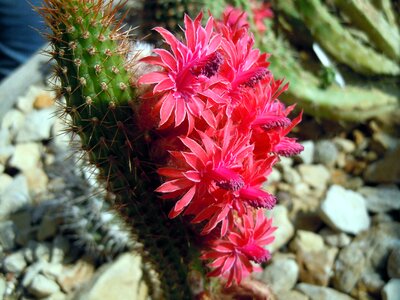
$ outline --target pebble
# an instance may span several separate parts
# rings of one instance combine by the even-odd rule
[[[319,232],[319,233],[323,238],[326,244],[330,245],[330,246],[342,248],[350,244],[351,242],[351,238],[346,234],[342,232],[336,232],[329,228],[326,227]]]
[[[27,179],[28,187],[29,191],[31,195],[35,195],[46,192],[47,190],[49,179],[47,175],[42,168],[33,168],[32,169],[24,170],[23,174],[24,174]]]
[[[294,169],[290,167],[284,167],[283,170],[283,179],[288,183],[292,185],[295,185],[301,182],[301,178],[298,172]]]
[[[62,290],[68,293],[72,291],[77,289],[82,286],[91,279],[93,275],[95,270],[93,265],[83,259],[79,259],[78,261],[71,265],[64,265],[62,272],[57,279],[58,284],[61,286]]]
[[[0,162],[2,165],[6,165],[9,159],[13,154],[15,151],[15,147],[11,145],[7,145],[3,146],[0,146]]]
[[[10,135],[12,139],[18,132],[23,125],[25,121],[25,115],[20,111],[16,109],[12,109],[6,113],[1,123],[1,127],[9,131]]]
[[[323,287],[322,287],[315,285],[305,283],[301,283],[296,286],[296,289],[307,295],[310,299],[311,300],[354,300],[353,298],[345,294],[339,292],[331,288]]]
[[[294,251],[309,252],[317,252],[325,249],[323,238],[319,235],[309,231],[298,230],[296,233],[296,237],[294,239],[291,243],[290,246]]]
[[[38,96],[44,93],[48,93],[42,87],[36,86],[31,86],[25,95],[18,97],[16,104],[16,107],[20,110],[25,113],[28,113],[33,110],[33,104]]]
[[[338,155],[338,150],[336,146],[332,141],[328,140],[319,140],[315,145],[314,158],[314,162],[322,164],[329,167],[332,167],[335,163],[337,159]]]
[[[13,222],[9,220],[2,222],[0,222],[0,247],[5,251],[9,251],[13,249],[16,246],[15,241],[15,227]]]
[[[368,229],[370,225],[370,219],[368,215],[365,200],[362,195],[353,191],[344,189],[343,187],[336,185],[332,185],[329,189],[325,198],[321,204],[320,213],[321,218],[330,226],[334,229],[348,233],[357,234],[364,230]]]
[[[9,162],[9,166],[14,167],[22,171],[27,170],[38,167],[41,155],[42,150],[41,149],[41,145],[37,143],[23,143],[15,145],[15,151],[12,156]]]
[[[17,135],[15,139],[17,143],[35,142],[36,141],[48,140],[50,137],[52,127],[54,123],[54,108],[48,108],[40,110],[35,110],[31,112],[26,116],[24,124],[19,130]]]
[[[368,210],[375,213],[385,213],[394,210],[400,210],[400,189],[394,185],[389,186],[385,186],[375,187],[364,186],[357,191],[364,196]]]
[[[288,291],[292,289],[295,285],[298,279],[299,273],[299,267],[293,257],[292,258],[288,256],[280,255],[275,254],[270,264],[265,268],[261,277],[261,280],[271,286],[271,288],[276,295],[283,291]]]
[[[36,96],[36,97],[33,103],[33,108],[36,109],[42,109],[47,108],[53,106],[55,102],[54,97],[55,96],[50,93],[46,92],[47,93],[42,93]]]
[[[70,249],[70,244],[67,238],[66,238],[61,235],[57,235],[54,239],[53,242],[51,254],[51,262],[54,263],[62,263],[66,255]]]
[[[133,299],[142,300],[137,298],[138,293],[142,276],[141,261],[140,257],[133,254],[127,253],[121,255],[115,262],[102,266],[91,281],[75,294],[73,300],[86,300],[109,299]],[[124,281],[120,279],[124,277]]]
[[[333,141],[340,152],[341,151],[342,151],[347,154],[351,153],[355,151],[356,147],[355,143],[351,140],[345,139],[346,138],[335,137],[333,140]]]
[[[30,202],[28,189],[26,177],[22,175],[17,175],[9,185],[4,189],[2,194],[0,198],[0,220],[1,220],[9,215]]]
[[[387,263],[387,273],[390,278],[400,278],[400,247],[397,247],[393,249],[390,254]]]
[[[1,276],[0,277],[0,299],[2,300],[4,295],[6,291],[7,285],[6,279]]]
[[[312,187],[318,190],[325,190],[327,184],[330,178],[330,173],[325,166],[320,164],[318,165],[310,165],[302,164],[298,166],[298,170],[304,182],[308,184]]]
[[[42,298],[58,292],[60,291],[60,287],[57,283],[41,274],[37,274],[33,279],[31,283],[27,288],[28,292],[39,298]]]
[[[26,266],[27,266],[27,262],[25,260],[23,251],[19,250],[19,251],[9,254],[11,255],[6,256],[3,262],[3,266],[6,272],[9,272],[18,274],[22,273]]]
[[[6,128],[2,128],[0,125],[0,149],[4,147],[9,146],[11,142],[11,138],[9,130]]]
[[[305,141],[301,142],[304,148],[303,150],[298,156],[303,163],[306,164],[313,164],[314,154],[315,145],[313,141],[309,140],[310,141]]]
[[[381,292],[382,298],[384,300],[397,300],[399,299],[400,291],[400,279],[391,279],[384,287]]]
[[[361,281],[362,285],[364,285],[366,291],[375,294],[379,293],[385,283],[379,274],[375,272],[367,272],[362,275]]]
[[[277,230],[274,233],[275,238],[274,242],[268,245],[267,248],[269,251],[274,252],[276,251],[286,244],[293,237],[294,233],[294,228],[288,217],[288,211],[286,207],[282,205],[276,205],[271,211],[267,211],[266,214],[267,218],[273,217],[273,226],[277,226]]]
[[[309,297],[300,292],[295,290],[290,290],[292,291],[282,291],[277,294],[276,297],[277,300],[309,300]]]
[[[13,177],[7,174],[0,174],[0,195],[2,194],[13,181]]]
[[[388,184],[395,183],[400,183],[400,165],[398,159],[400,156],[400,145],[396,149],[387,153],[384,158],[373,163],[368,166],[363,175],[365,181],[369,183],[384,183]]]

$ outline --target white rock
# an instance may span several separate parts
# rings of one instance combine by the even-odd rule
[[[13,154],[15,151],[15,147],[11,145],[6,145],[4,146],[0,146],[0,162],[1,164],[6,165],[6,164],[8,160]]]
[[[75,295],[74,300],[87,300],[110,299],[138,299],[137,296],[139,292],[139,288],[142,275],[141,260],[139,256],[127,253],[120,256],[116,261],[111,264],[105,265],[99,270],[94,278],[80,291]]]
[[[319,190],[324,190],[331,176],[328,170],[325,166],[320,164],[316,165],[310,165],[302,164],[298,166],[298,170],[300,174],[303,179],[303,181],[310,185],[312,187]]]
[[[355,143],[353,141],[346,139],[337,137],[333,139],[333,141],[339,150],[344,152],[345,153],[351,153],[355,151],[356,147]]]
[[[9,130],[5,128],[1,128],[0,126],[0,150],[3,147],[7,146],[11,144],[11,136]]]
[[[323,238],[319,235],[310,231],[298,230],[295,238],[292,242],[291,244],[291,248],[296,251],[309,252],[317,252],[323,250],[324,250],[325,246],[324,243]]]
[[[319,235],[323,237],[326,244],[331,245],[329,246],[337,247],[341,248],[350,244],[351,242],[351,238],[346,234],[342,232],[336,232],[330,228],[326,227],[320,231]]]
[[[1,275],[0,277],[0,299],[2,300],[5,293],[6,292],[7,284],[6,280]]]
[[[13,181],[13,177],[7,174],[0,174],[0,198],[1,200],[1,195]]]
[[[299,273],[299,267],[294,259],[292,258],[281,256],[274,256],[270,264],[265,268],[261,277],[262,281],[271,286],[271,288],[275,294],[279,294],[282,291],[288,291],[293,288],[296,283],[298,279]]]
[[[51,128],[53,125],[55,120],[54,117],[54,108],[46,108],[48,109],[36,110],[29,113],[26,117],[25,121],[23,125],[19,130],[16,136],[16,142],[19,143],[37,141],[47,140],[50,138]]]
[[[37,96],[44,93],[48,93],[49,92],[40,87],[36,86],[31,86],[25,95],[18,97],[16,105],[18,109],[25,113],[27,113],[33,110],[33,104],[35,101]]]
[[[24,270],[27,265],[26,261],[25,260],[23,251],[18,251],[9,255],[5,258],[3,262],[3,266],[6,272],[9,272],[19,274]]]
[[[12,213],[16,211],[20,208],[29,203],[30,200],[28,190],[26,178],[22,175],[17,175],[9,185],[5,188],[0,196],[0,220]]]
[[[362,231],[368,229],[370,225],[370,219],[367,210],[365,200],[362,195],[353,191],[344,189],[343,187],[336,185],[332,185],[328,191],[326,197],[321,204],[320,209],[320,216],[326,223],[334,229],[353,234],[357,234]]]
[[[10,109],[5,115],[2,121],[1,127],[8,130],[10,134],[13,138],[16,134],[20,129],[23,125],[25,120],[25,116],[21,111],[14,109]]]
[[[301,178],[299,174],[296,170],[291,167],[283,167],[283,178],[286,182],[290,184],[295,185],[301,182]]]
[[[39,298],[42,298],[58,292],[60,291],[60,287],[57,283],[41,274],[38,274],[38,275],[34,277],[31,283],[28,287],[27,289],[30,293]]]
[[[6,220],[8,221],[0,222],[0,247],[4,250],[8,251],[13,249],[15,246],[15,231],[16,229],[13,222],[10,220]]]
[[[300,143],[303,145],[304,149],[298,156],[302,161],[305,164],[312,164],[313,162],[314,152],[315,146],[314,142],[310,140],[311,141],[304,141]]]
[[[296,286],[296,289],[302,292],[307,295],[310,299],[311,300],[354,300],[353,298],[345,294],[339,292],[331,288],[317,286],[315,285],[305,283],[301,283]]]
[[[382,295],[382,299],[385,300],[399,300],[400,292],[400,279],[391,279],[383,288],[381,293]]]
[[[44,192],[47,190],[47,186],[49,181],[49,179],[46,173],[40,168],[31,168],[33,169],[29,169],[22,171],[25,176],[27,180],[29,192],[33,195],[39,194]]]
[[[39,261],[41,262],[36,262],[27,267],[27,268],[24,273],[24,276],[21,282],[22,286],[25,288],[29,287],[31,284],[33,280],[42,270],[47,262],[43,261]]]
[[[294,227],[290,221],[288,215],[288,211],[286,207],[282,205],[276,205],[271,211],[267,211],[266,214],[268,218],[273,217],[273,226],[277,226],[277,230],[274,233],[275,238],[274,242],[266,247],[269,251],[274,252],[283,246],[293,237],[294,233]]]
[[[71,135],[65,132],[66,128],[68,128],[64,121],[58,118],[55,121],[51,131],[52,141],[52,145],[57,149],[64,149],[70,145],[71,139]]]
[[[14,167],[22,171],[27,170],[38,167],[40,159],[41,153],[41,145],[37,143],[24,143],[20,144],[16,144],[15,151],[11,158],[9,162],[9,166]]]

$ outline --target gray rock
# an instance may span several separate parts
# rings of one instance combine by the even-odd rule
[[[336,146],[332,141],[328,140],[320,140],[315,144],[314,159],[315,163],[320,163],[329,167],[332,167],[335,163],[337,159],[338,155],[338,150]]]
[[[309,300],[309,297],[300,292],[295,290],[290,290],[292,291],[282,291],[278,293],[280,294],[275,295],[277,300]]]
[[[13,182],[13,179],[10,175],[6,174],[0,174],[0,198],[1,196],[1,195],[8,186]]]
[[[27,115],[25,121],[23,125],[19,130],[17,134],[15,139],[17,143],[32,142],[36,141],[49,140],[51,132],[51,128],[54,123],[54,108],[48,108],[46,109],[38,110],[34,110]]]
[[[290,221],[288,215],[288,211],[286,207],[281,205],[276,205],[271,211],[267,211],[266,214],[268,218],[273,217],[273,226],[278,227],[274,234],[275,238],[274,242],[266,247],[269,251],[274,252],[283,246],[293,237],[294,233],[294,227]]]
[[[305,183],[318,190],[325,190],[328,182],[331,176],[328,170],[325,166],[320,164],[318,165],[310,165],[302,164],[298,166],[298,170]]]
[[[0,149],[4,147],[9,146],[11,143],[11,136],[9,130],[6,128],[1,128],[0,126]]]
[[[16,245],[15,240],[15,227],[13,222],[9,220],[0,223],[0,246],[6,251],[12,250]]]
[[[271,288],[275,294],[279,294],[282,291],[288,291],[292,289],[296,283],[298,279],[299,273],[299,268],[295,260],[286,256],[279,256],[275,255],[270,264],[265,268],[261,277],[262,281],[271,286]]]
[[[394,210],[400,210],[400,189],[394,185],[389,186],[371,187],[365,186],[357,190],[364,196],[368,210],[375,213],[383,213],[388,212]]]
[[[362,284],[365,288],[365,290],[369,292],[374,294],[378,294],[384,285],[385,283],[381,277],[378,273],[377,273],[368,272],[363,274],[361,279],[362,283]]]
[[[392,278],[400,278],[400,249],[399,247],[395,247],[391,252],[388,259],[387,266],[387,272],[389,277]]]
[[[385,270],[389,254],[391,250],[400,247],[400,223],[392,222],[382,223],[361,234],[354,239],[351,244],[341,250],[335,264],[335,272],[333,278],[333,284],[336,289],[348,293],[353,289],[363,274],[367,272],[381,272]]]
[[[354,300],[354,298],[330,288],[317,286],[315,285],[305,283],[301,283],[296,286],[296,289],[307,295],[310,299],[311,300]]]
[[[30,202],[26,178],[22,175],[17,175],[9,185],[5,189],[0,197],[0,220],[6,217],[11,213],[15,212],[17,210]]]
[[[303,150],[298,156],[304,164],[311,164],[313,163],[314,155],[314,151],[315,147],[314,142],[310,140],[311,141],[305,141],[301,142],[304,148]]]
[[[68,240],[64,237],[60,235],[58,235],[54,238],[53,242],[51,256],[51,262],[54,263],[61,263],[64,259],[65,256],[68,252],[70,248],[70,244]]]
[[[5,258],[3,262],[3,266],[6,272],[9,272],[18,274],[22,273],[25,268],[27,264],[25,260],[23,252],[21,250],[11,254],[6,257]]]
[[[27,267],[24,273],[21,283],[24,288],[28,288],[31,284],[34,278],[43,270],[44,267],[45,266],[43,265],[48,263],[44,261],[40,261],[32,264]]]
[[[73,298],[75,300],[119,299],[138,299],[137,295],[139,294],[140,283],[142,275],[141,260],[139,256],[127,253],[128,254],[122,254],[116,261],[111,264],[104,265],[97,273],[91,281],[82,289],[77,292]]]
[[[334,229],[348,233],[357,234],[364,230],[368,229],[370,225],[370,219],[368,215],[365,200],[362,195],[353,191],[344,189],[343,187],[336,185],[332,185],[328,191],[326,197],[321,204],[320,209],[320,216],[326,223]]]
[[[400,291],[400,279],[391,279],[384,287],[382,290],[381,294],[383,300],[397,300],[399,299]]]
[[[292,185],[295,185],[301,182],[301,178],[299,174],[296,170],[291,167],[284,167],[283,170],[283,179],[288,183]]]
[[[57,293],[60,291],[60,287],[57,283],[41,274],[37,274],[33,279],[31,283],[27,288],[28,291],[33,295],[39,298],[47,297],[48,296],[52,294]]]
[[[14,109],[10,109],[5,115],[3,119],[1,124],[1,128],[7,129],[12,137],[16,135],[16,134],[23,125],[25,120],[25,116],[21,111]]]
[[[388,152],[383,159],[373,163],[368,166],[363,175],[366,182],[377,183],[400,183],[400,165],[398,159],[400,156],[400,145],[395,150]]]
[[[24,143],[20,144],[16,144],[15,151],[12,156],[9,162],[9,166],[14,167],[22,171],[27,170],[38,167],[41,155],[41,145],[37,143]]]

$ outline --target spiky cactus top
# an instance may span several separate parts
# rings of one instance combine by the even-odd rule
[[[245,15],[238,10],[228,9],[219,22],[210,17],[203,28],[201,13],[194,20],[184,16],[184,40],[179,40],[163,27],[156,28],[170,49],[154,49],[155,55],[142,59],[142,63],[156,66],[157,70],[143,75],[135,82],[138,75],[132,73],[134,63],[128,61],[127,34],[120,31],[111,2],[100,0],[45,0],[45,6],[41,11],[52,30],[53,56],[58,64],[57,72],[63,84],[62,93],[66,98],[65,112],[72,117],[71,131],[79,135],[90,163],[99,168],[100,178],[116,196],[115,207],[131,225],[145,249],[144,257],[153,263],[160,276],[163,293],[156,296],[172,299],[188,299],[192,296],[187,281],[189,266],[201,271],[206,263],[211,271],[208,275],[226,278],[226,285],[238,284],[256,268],[251,262],[260,263],[269,258],[269,252],[263,247],[273,241],[271,220],[265,218],[263,209],[272,209],[277,199],[261,188],[277,158],[299,153],[302,149],[295,139],[285,136],[300,121],[301,115],[292,121],[287,117],[294,107],[286,108],[277,98],[288,86],[281,87],[282,81],[275,80],[268,69],[267,55],[253,48],[254,40],[248,32],[248,25]],[[146,94],[138,96],[137,85],[151,85]],[[161,194],[163,199],[176,199],[168,202],[157,197]]]

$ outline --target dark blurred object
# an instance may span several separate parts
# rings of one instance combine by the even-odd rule
[[[46,42],[38,31],[43,31],[45,27],[41,20],[40,16],[33,10],[33,6],[38,6],[41,4],[41,0],[0,0],[0,81],[6,77],[17,67],[24,62]]]

